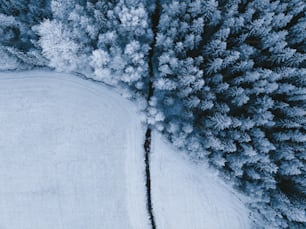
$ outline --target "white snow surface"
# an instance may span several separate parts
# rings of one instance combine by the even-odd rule
[[[144,129],[140,122],[142,118],[133,104],[122,97],[112,89],[97,83],[67,74],[36,71],[16,73],[0,73],[0,229],[150,229],[146,205],[143,144],[144,140]],[[157,133],[153,133],[151,170],[152,184],[153,211],[158,229],[249,229],[248,211],[243,205],[238,195],[225,184],[207,167],[195,164],[176,150]]]
[[[144,133],[139,121],[138,115],[131,102],[127,101],[111,90],[95,83],[77,77],[57,73],[37,72],[1,73],[0,78],[0,229],[145,229],[149,227],[145,201],[144,169],[142,144]]]
[[[158,133],[153,133],[152,138],[152,145],[151,168],[152,177],[151,181],[153,206],[157,229],[249,229],[251,224],[248,217],[249,211],[243,204],[241,197],[218,177],[216,173],[206,165],[202,163],[198,164],[188,159],[185,153],[180,152],[167,142]]]

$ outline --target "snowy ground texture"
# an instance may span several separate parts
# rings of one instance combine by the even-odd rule
[[[188,159],[186,155],[176,150],[158,134],[154,133],[152,136],[152,173],[153,205],[158,229],[167,229],[171,228],[180,229],[250,229],[250,223],[248,217],[248,211],[240,200],[239,196],[229,187],[205,164],[196,164]]]
[[[140,123],[140,117],[132,103],[122,98],[116,93],[102,85],[73,76],[44,72],[28,72],[24,73],[0,73],[0,229],[136,229],[150,229],[145,203],[144,166],[143,152],[144,130]],[[248,229],[248,212],[237,197],[207,168],[197,166],[176,152],[155,133],[153,139],[152,171],[153,205],[158,229],[200,228],[204,229],[225,228]]]
[[[142,229],[149,228],[145,205],[145,195],[141,141],[143,135],[140,125],[136,119],[137,115],[130,102],[126,101],[116,94],[107,89],[88,81],[71,76],[52,74],[37,73],[18,74],[16,75],[2,74],[0,78],[0,216],[0,229],[108,229],[137,228]]]

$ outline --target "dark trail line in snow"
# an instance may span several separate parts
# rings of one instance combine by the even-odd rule
[[[149,69],[149,75],[148,90],[147,101],[150,101],[151,98],[154,94],[154,86],[153,84],[154,72],[155,50],[157,36],[159,20],[160,16],[160,5],[158,0],[157,0],[156,4],[155,9],[151,17],[152,23],[153,36],[153,40],[150,46],[151,46],[149,52],[149,63],[148,61]]]
[[[145,151],[145,162],[146,184],[147,206],[147,208],[152,229],[156,229],[156,225],[153,212],[152,198],[151,187],[151,176],[150,165],[151,143],[151,134],[152,130],[148,125],[145,135],[144,149]],[[155,50],[158,27],[160,16],[160,9],[161,9],[159,0],[156,0],[155,7],[153,14],[151,15],[153,35],[153,39],[149,52],[149,73],[148,90],[147,101],[149,102],[154,94],[154,87],[153,83],[154,73]]]
[[[151,183],[150,164],[150,160],[151,142],[151,129],[149,128],[147,128],[145,136],[146,137],[144,145],[145,153],[145,166],[146,180],[147,198],[147,207],[149,215],[149,218],[151,223],[152,229],[156,229],[156,226],[153,213],[152,198],[151,187]]]

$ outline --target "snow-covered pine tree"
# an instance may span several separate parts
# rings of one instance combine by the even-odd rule
[[[158,28],[155,54],[158,61],[157,65],[158,70],[154,77],[154,86],[155,94],[150,102],[152,106],[149,110],[151,116],[150,123],[157,125],[159,129],[167,132],[176,137],[171,140],[175,141],[177,146],[183,146],[189,141],[188,136],[193,129],[194,119],[195,121],[193,110],[200,106],[203,107],[208,107],[213,104],[214,95],[208,95],[206,100],[199,104],[201,95],[204,87],[203,72],[199,67],[202,62],[202,56],[192,54],[198,48],[205,23],[214,17],[218,17],[218,15],[210,15],[211,9],[207,7],[200,1],[164,1]],[[196,144],[189,145],[197,150]],[[207,13],[207,18],[201,17]],[[217,9],[213,8],[213,11]]]
[[[74,72],[79,72],[89,74],[92,70],[89,63],[91,54],[97,45],[99,34],[106,31],[106,18],[107,12],[113,5],[107,1],[67,0],[52,0],[51,3],[52,19],[48,19],[35,28],[40,38],[39,43],[42,48],[44,56],[49,60],[49,66],[61,71]]]
[[[148,83],[148,56],[150,44],[152,41],[152,32],[149,18],[147,1],[139,0],[119,0],[113,9],[107,12],[107,30],[103,33],[99,34],[99,38],[97,43],[97,47],[93,52],[91,65],[94,70],[95,79],[101,80],[114,85],[119,84],[121,87],[137,93],[141,93],[143,96],[146,91]]]
[[[4,63],[0,68],[4,70],[20,68],[26,68],[37,65],[40,66],[46,64],[40,53],[40,48],[36,45],[37,37],[31,27],[40,23],[45,18],[50,16],[49,0],[0,0],[0,16],[1,20],[0,31],[0,52],[3,59],[0,61]]]
[[[148,13],[149,5],[146,1],[134,0],[88,1],[84,0],[51,0],[52,20],[45,20],[40,26],[35,27],[40,37],[39,43],[42,47],[44,56],[50,61],[48,65],[61,71],[78,72],[82,73],[97,80],[113,85],[119,85],[124,88],[134,92],[145,92],[148,79],[148,54],[150,42],[152,41],[152,33]]]

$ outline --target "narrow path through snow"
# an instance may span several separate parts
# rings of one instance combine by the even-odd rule
[[[144,168],[142,150],[143,134],[136,112],[131,104],[112,91],[88,81],[73,76],[43,72],[29,72],[25,73],[0,73],[0,217],[0,229],[117,229],[144,229],[148,228],[148,218],[145,206]]]

